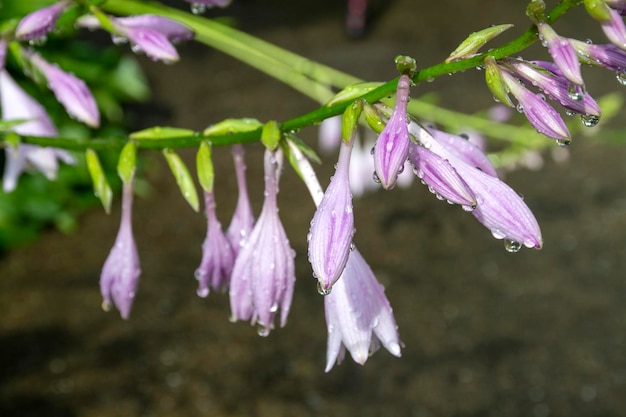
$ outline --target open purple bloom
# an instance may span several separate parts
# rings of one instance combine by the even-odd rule
[[[582,78],[578,57],[573,47],[566,38],[559,36],[549,24],[542,22],[537,25],[537,27],[540,35],[555,63],[561,71],[564,77],[573,83],[579,86],[583,86],[584,82]]]
[[[5,70],[0,70],[0,103],[2,107],[2,120],[14,120],[23,119],[28,121],[15,126],[12,130],[21,135],[44,136],[52,137],[57,136],[57,130],[43,107],[23,90],[18,85]],[[56,177],[59,159],[66,163],[74,163],[74,158],[65,150],[37,146],[33,145],[22,144],[15,148],[7,147],[5,167],[3,178],[3,188],[5,192],[13,191],[17,185],[17,181],[22,172],[31,166],[43,173],[50,181]]]
[[[396,96],[396,104],[387,124],[377,139],[374,150],[374,156],[375,176],[380,182],[384,189],[392,189],[395,185],[398,176],[403,169],[408,153],[410,138],[407,126],[407,114],[406,109],[409,97],[410,89],[410,78],[406,75],[402,75],[398,82]]]
[[[341,146],[335,173],[331,179],[323,198],[312,219],[308,236],[308,257],[313,269],[313,275],[318,281],[319,292],[327,293],[340,276],[346,264],[351,248],[354,231],[354,217],[349,177],[350,161],[352,149],[352,140],[349,142],[341,141]]]
[[[473,164],[449,151],[438,139],[416,123],[411,123],[410,128],[411,134],[415,137],[419,144],[412,143],[408,157],[418,170],[421,162],[418,156],[424,152],[418,148],[422,147],[446,160],[475,197],[476,204],[472,207],[465,206],[481,223],[491,231],[492,235],[498,239],[505,239],[507,249],[511,251],[517,250],[523,245],[527,247],[542,248],[542,242],[541,231],[533,214],[520,196],[505,183],[494,176],[484,172]],[[447,165],[440,165],[448,169]],[[443,173],[439,177],[444,178]],[[451,185],[455,184],[451,180]]]
[[[123,184],[121,221],[119,230],[113,247],[103,266],[100,279],[100,284],[103,301],[103,307],[107,312],[113,303],[123,319],[128,319],[130,314],[141,272],[137,250],[133,235],[132,224],[133,179]]]
[[[196,269],[195,276],[199,283],[197,293],[200,297],[204,297],[208,296],[210,289],[219,290],[227,289],[234,262],[233,251],[229,242],[222,231],[221,225],[216,215],[214,197],[212,193],[205,193],[205,209],[207,220],[207,232],[205,240],[202,246],[203,254],[200,266]]]
[[[171,42],[177,42],[193,38],[194,33],[184,25],[168,18],[156,15],[145,14],[131,17],[108,17],[117,33],[113,35],[114,41],[118,43],[128,40],[131,42],[133,51],[145,53],[150,58],[168,63],[179,61],[179,55]],[[78,20],[79,25],[93,29],[100,27],[99,21],[94,16],[85,16]]]
[[[370,354],[376,351],[381,343],[392,355],[401,357],[401,344],[391,306],[384,293],[384,288],[377,280],[371,269],[357,249],[352,250],[342,275],[333,288],[332,292],[324,297],[325,311],[328,333],[326,372],[330,371],[336,362],[342,363],[347,348],[354,361],[362,365],[366,362]]]
[[[611,16],[610,20],[601,23],[602,29],[609,41],[614,44],[621,49],[626,50],[626,25],[624,24],[623,17],[616,10],[610,9],[609,11]]]
[[[235,210],[231,221],[226,233],[226,236],[232,248],[235,259],[252,230],[254,225],[254,218],[248,195],[245,172],[246,168],[244,157],[245,150],[241,144],[232,145],[232,151],[236,174],[238,189],[238,198]]]
[[[65,108],[67,112],[78,120],[94,128],[99,126],[100,122],[100,115],[94,98],[84,81],[77,77],[60,69],[59,67],[50,63],[45,60],[37,53],[31,53],[30,60],[35,67],[39,69],[47,80],[49,88],[53,91],[57,99]]]
[[[285,326],[292,299],[295,280],[294,252],[290,245],[279,217],[277,203],[278,184],[283,158],[282,151],[279,147],[276,153],[266,149],[264,159],[265,181],[265,197],[261,213],[250,235],[236,259],[231,277],[230,300],[232,320],[251,320],[252,324],[257,324],[259,336],[267,336],[274,327],[274,318],[280,308],[280,326]]]
[[[15,32],[15,37],[20,40],[34,40],[45,37],[48,33],[54,29],[56,22],[65,8],[72,2],[69,0],[64,0],[35,11],[27,15],[19,22]]]
[[[585,91],[581,93],[567,80],[555,68],[551,68],[550,63],[544,62],[529,62],[516,59],[511,59],[506,61],[508,67],[525,80],[540,89],[552,99],[556,101],[568,110],[584,115],[601,116],[601,109],[595,100]]]

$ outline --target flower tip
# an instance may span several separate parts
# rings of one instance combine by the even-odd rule
[[[397,357],[401,357],[401,348],[400,344],[394,342],[390,342],[386,347],[389,352],[393,355]]]

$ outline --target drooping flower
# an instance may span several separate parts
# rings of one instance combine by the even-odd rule
[[[0,103],[2,107],[2,120],[27,120],[11,129],[21,135],[43,136],[52,137],[57,136],[57,130],[43,107],[23,90],[18,85],[5,70],[0,70]],[[6,159],[3,180],[3,188],[5,192],[13,191],[17,185],[18,178],[24,170],[32,166],[44,174],[48,179],[53,180],[56,176],[59,160],[69,164],[74,163],[74,158],[65,150],[25,144],[21,144],[16,148],[6,146]]]
[[[280,308],[280,326],[285,326],[291,303],[295,279],[294,254],[279,217],[277,203],[278,184],[283,158],[282,151],[279,147],[275,152],[266,149],[264,159],[265,181],[265,197],[261,213],[249,237],[245,242],[234,264],[229,292],[232,316],[232,320],[250,320],[252,324],[256,323],[259,335],[266,337],[274,326],[274,318]]]
[[[362,365],[366,362],[370,354],[376,351],[381,344],[394,356],[401,357],[401,344],[391,306],[384,293],[384,288],[377,280],[371,269],[356,247],[350,254],[348,261],[340,279],[336,282],[331,293],[324,297],[325,311],[328,333],[326,372],[330,371],[336,362],[342,363],[347,348],[354,361]]]
[[[20,40],[24,40],[29,41],[39,39],[44,37],[53,30],[56,23],[63,11],[71,2],[71,0],[63,0],[49,6],[37,10],[27,15],[20,20],[15,31],[15,37]]]
[[[156,15],[145,14],[143,15],[116,18],[109,16],[112,25],[116,32],[113,36],[114,43],[122,43],[128,40],[131,42],[133,51],[145,53],[150,58],[168,63],[179,61],[179,55],[171,42],[177,42],[193,38],[194,32],[182,24],[170,19]],[[100,28],[100,22],[93,16],[84,16],[77,21],[79,25],[92,29]]]
[[[120,227],[113,247],[103,266],[100,279],[101,292],[103,299],[103,310],[108,311],[113,303],[123,319],[128,319],[131,311],[137,288],[139,277],[141,273],[139,259],[132,229],[132,210],[134,177],[130,181],[124,182],[122,196],[122,209]]]
[[[626,26],[624,23],[623,18],[618,11],[609,8],[610,17],[609,21],[601,22],[601,27],[604,33],[609,41],[621,49],[626,50]]]
[[[236,174],[238,189],[238,198],[235,210],[231,221],[226,233],[226,236],[232,248],[235,259],[242,248],[245,241],[249,236],[254,226],[254,218],[248,195],[245,171],[246,167],[244,157],[245,152],[242,145],[236,144],[231,147],[233,156]]]
[[[213,193],[205,192],[205,208],[207,220],[207,232],[205,240],[202,246],[203,254],[200,266],[195,270],[195,276],[199,283],[197,293],[200,297],[204,297],[208,296],[210,289],[219,290],[225,290],[228,286],[234,262],[233,251],[229,242],[222,231],[222,228],[216,214],[214,197]]]
[[[318,288],[321,293],[327,293],[340,276],[346,264],[351,248],[354,231],[354,218],[349,176],[350,162],[352,147],[352,139],[348,142],[342,140],[336,170],[312,219],[308,236],[308,257],[313,269],[313,275],[318,281]]]
[[[538,30],[543,42],[546,46],[555,63],[561,71],[564,77],[573,83],[579,86],[584,86],[584,82],[581,73],[578,57],[573,47],[566,38],[559,36],[549,24],[544,22],[537,23]]]
[[[395,186],[397,178],[403,169],[408,153],[410,138],[407,126],[407,114],[406,110],[410,91],[410,78],[403,74],[398,81],[396,96],[396,104],[387,124],[377,139],[374,150],[374,156],[375,176],[385,189],[391,189]]]
[[[495,239],[505,239],[505,247],[512,252],[519,250],[522,245],[531,248],[541,248],[543,243],[539,226],[532,212],[520,196],[505,183],[496,177],[485,172],[467,158],[463,158],[460,154],[452,152],[440,142],[437,136],[433,135],[416,123],[411,123],[409,129],[419,144],[412,143],[409,154],[409,158],[417,170],[421,169],[420,165],[424,153],[432,152],[448,162],[463,182],[475,197],[476,204],[471,207],[464,207],[469,211],[486,227],[490,230]],[[454,181],[449,181],[448,187],[454,186]],[[426,183],[430,186],[440,186],[436,183]],[[445,163],[440,166],[448,168]]]
[[[100,122],[100,115],[94,98],[84,81],[77,77],[60,69],[57,65],[53,65],[44,59],[37,53],[29,53],[30,62],[38,69],[39,69],[47,80],[49,88],[53,91],[57,99],[65,108],[67,112],[78,120],[94,128],[99,126]]]
[[[616,73],[618,81],[622,84],[626,84],[626,51],[617,47],[613,44],[603,44],[603,45],[587,43],[572,39],[569,40],[575,48],[581,60],[586,63],[603,67]]]

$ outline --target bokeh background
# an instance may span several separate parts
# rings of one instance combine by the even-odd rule
[[[521,170],[505,175],[508,182],[523,195],[542,226],[545,249],[510,254],[471,215],[437,200],[422,185],[367,195],[355,202],[357,230],[355,241],[382,283],[392,304],[405,347],[400,360],[381,350],[362,367],[348,359],[325,375],[326,330],[321,299],[306,259],[306,235],[313,208],[305,188],[289,167],[281,179],[280,214],[296,253],[297,287],[288,325],[263,339],[246,323],[229,323],[228,296],[214,292],[206,299],[197,298],[193,273],[200,260],[206,221],[187,206],[159,154],[146,154],[143,191],[135,203],[134,224],[143,272],[131,319],[123,322],[116,312],[102,313],[98,282],[101,267],[116,236],[120,200],[109,217],[97,208],[81,217],[79,229],[69,235],[50,230],[34,244],[11,251],[0,259],[0,416],[78,417],[105,416],[170,417],[223,416],[415,416],[419,417],[522,416],[623,416],[626,411],[626,328],[624,242],[626,238],[626,147],[602,141],[602,121],[593,137],[576,136],[563,164],[552,159],[556,146],[544,155],[544,167],[538,171]],[[363,38],[351,39],[344,34],[344,1],[235,0],[233,6],[220,14],[232,16],[237,26],[269,41],[365,79],[386,80],[396,75],[392,59],[398,54],[412,55],[424,66],[440,62],[469,33],[492,24],[515,23],[515,34],[527,27],[524,2],[508,0],[371,1],[374,13]],[[193,44],[180,46],[182,61],[170,67],[141,59],[154,94],[153,102],[131,112],[137,129],[157,124],[199,129],[228,117],[255,117],[261,120],[289,118],[315,108],[315,104],[274,80],[222,54]],[[413,96],[436,92],[441,104],[472,113],[493,105],[480,71],[470,71],[413,88]],[[236,190],[228,149],[215,149],[218,216],[227,225],[235,204]],[[603,41],[595,23],[579,11],[555,27],[564,34]],[[257,214],[262,196],[261,147],[250,145],[247,156],[250,193]],[[622,88],[610,73],[585,69],[584,75],[594,96]],[[324,183],[331,173],[335,155],[329,155],[319,171]],[[537,47],[523,54],[528,58],[547,58],[546,52]],[[314,146],[317,133],[313,127],[299,133]],[[182,153],[191,162],[193,151]],[[623,112],[613,122],[623,123]]]

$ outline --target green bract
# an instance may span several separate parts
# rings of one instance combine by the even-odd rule
[[[193,209],[194,211],[198,212],[200,207],[197,191],[191,175],[188,169],[178,154],[177,154],[171,149],[164,149],[163,153],[174,176],[181,192],[185,199]]]
[[[207,141],[203,141],[200,145],[196,157],[196,166],[198,179],[203,190],[208,193],[212,192],[214,180],[214,171],[211,154],[211,146]]]
[[[478,50],[488,42],[515,25],[509,24],[503,24],[489,27],[480,31],[471,33],[448,57],[444,62],[451,62],[472,57],[476,54]]]
[[[94,194],[99,198],[107,214],[111,211],[110,210],[112,199],[112,190],[108,182],[105,174],[96,152],[90,148],[85,153],[87,167],[93,183]]]

